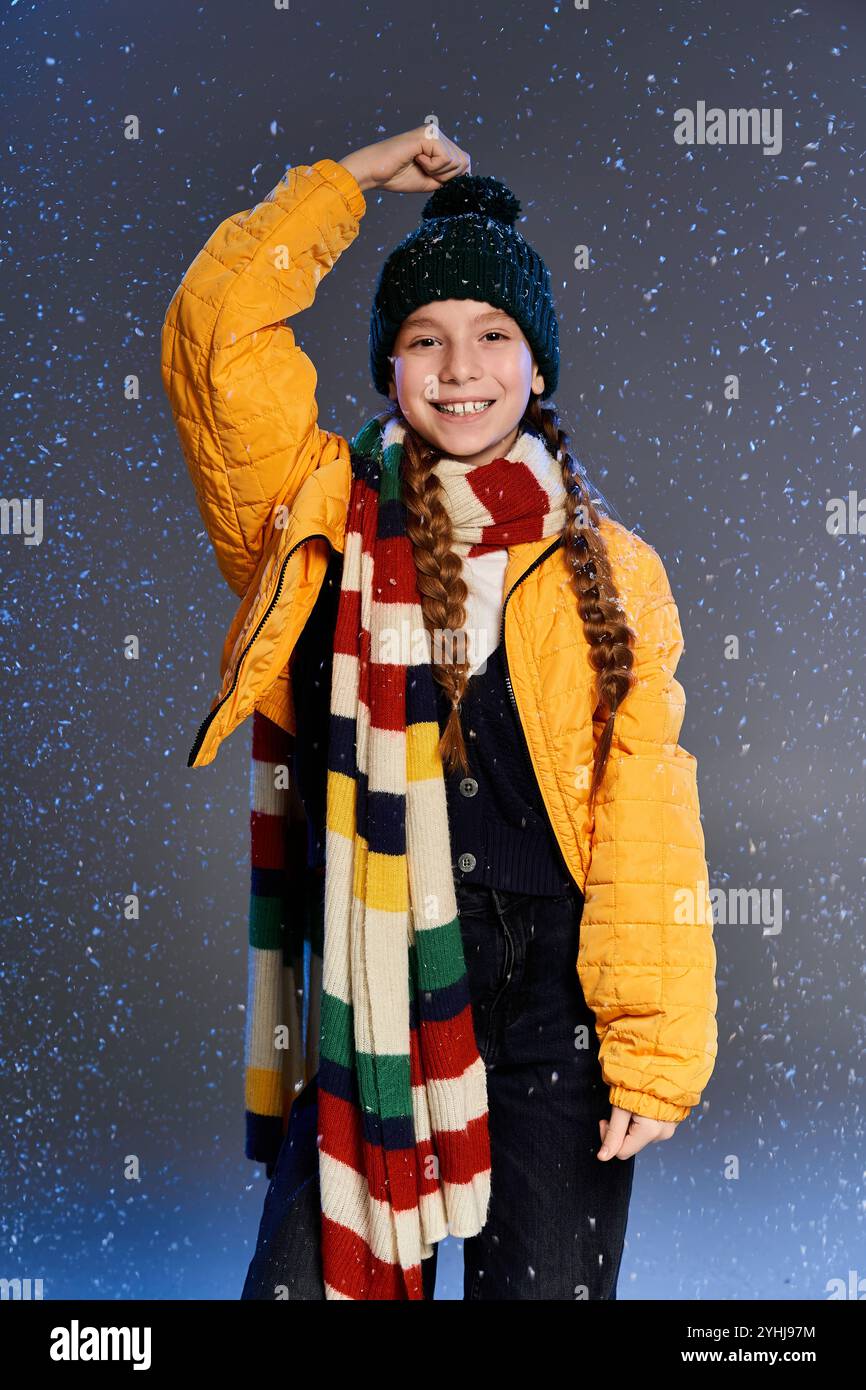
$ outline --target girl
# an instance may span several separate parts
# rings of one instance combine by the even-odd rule
[[[163,333],[163,376],[202,513],[225,578],[242,600],[223,647],[221,687],[197,735],[188,764],[209,764],[229,731],[254,712],[250,972],[246,1065],[247,1156],[266,1162],[271,1181],[244,1298],[416,1299],[433,1296],[438,1240],[463,1236],[465,1299],[615,1299],[636,1152],[670,1136],[699,1100],[717,1056],[715,955],[694,756],[678,745],[685,694],[673,675],[684,646],[676,607],[659,555],[594,500],[551,401],[559,375],[558,327],[547,266],[514,226],[520,204],[497,179],[472,177],[468,155],[434,128],[423,127],[348,154],[291,169],[261,204],[222,223],[188,270],[170,305]],[[382,265],[370,322],[371,377],[390,404],[349,442],[318,427],[314,369],[284,320],[311,304],[318,283],[356,236],[372,188],[431,192],[419,224]]]

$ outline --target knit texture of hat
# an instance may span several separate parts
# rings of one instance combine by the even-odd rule
[[[388,397],[390,374],[389,356],[403,320],[416,309],[435,300],[473,299],[503,310],[517,322],[526,337],[544,379],[543,400],[555,392],[559,374],[559,333],[549,270],[539,255],[513,226],[522,207],[508,187],[494,177],[461,175],[444,184],[427,199],[420,224],[389,255],[381,269],[372,307],[369,336],[371,373],[376,390]]]

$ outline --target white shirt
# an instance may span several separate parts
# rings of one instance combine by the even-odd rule
[[[498,644],[504,593],[504,579],[508,556],[507,548],[500,548],[472,557],[462,557],[462,574],[469,591],[466,604],[467,657],[470,663],[468,675],[472,675],[486,664],[487,658]]]

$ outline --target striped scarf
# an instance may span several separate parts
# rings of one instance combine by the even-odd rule
[[[249,1157],[272,1157],[294,1096],[317,1068],[322,1255],[327,1299],[423,1299],[420,1263],[445,1236],[472,1237],[486,1223],[491,1181],[485,1068],[476,1046],[454,884],[430,642],[423,619],[401,485],[403,428],[395,417],[377,416],[352,441],[352,473],[331,679],[325,885],[303,866],[303,812],[283,770],[290,766],[292,738],[256,712],[253,729],[252,828],[253,852],[246,1071]],[[480,467],[443,457],[433,465],[452,524],[454,553],[471,556],[560,533],[566,520],[561,469],[539,434],[525,429],[507,455]],[[306,874],[309,889],[300,912],[297,887]],[[282,1064],[275,1062],[274,1036],[282,1036]]]

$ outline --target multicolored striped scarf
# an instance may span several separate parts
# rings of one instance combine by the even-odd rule
[[[303,811],[278,769],[290,766],[291,737],[256,713],[253,732],[253,881],[246,1067],[249,1157],[262,1157],[299,1088],[318,1069],[319,1166],[325,1294],[328,1299],[423,1299],[421,1261],[441,1238],[474,1236],[486,1222],[491,1180],[485,1068],[476,1046],[454,883],[430,641],[424,622],[401,485],[403,426],[388,415],[374,417],[352,441],[353,478],[346,522],[343,567],[333,653],[327,783],[326,875],[305,898],[323,909],[323,933],[314,908],[298,913]],[[507,455],[479,467],[442,457],[433,465],[452,524],[454,553],[466,556],[559,534],[566,519],[561,468],[538,433],[525,429]],[[274,1040],[281,1027],[289,1047],[275,1064]],[[297,871],[292,926],[289,890],[292,863]]]

